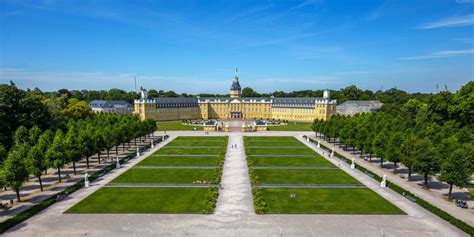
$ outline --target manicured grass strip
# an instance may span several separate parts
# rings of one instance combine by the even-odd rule
[[[172,154],[174,155],[183,154],[225,154],[226,149],[224,148],[168,148],[165,146],[153,154]]]
[[[197,156],[150,156],[138,163],[137,165],[142,166],[211,166],[215,165],[220,166],[223,164],[224,157],[214,156],[207,157]]]
[[[271,126],[267,126],[268,130],[273,131],[312,131],[312,123],[300,122],[288,122],[288,125]]]
[[[250,155],[255,154],[308,154],[312,154],[316,155],[318,154],[314,151],[306,147],[307,148],[277,148],[273,149],[270,147],[268,148],[247,148],[245,149],[246,153]]]
[[[170,121],[168,122],[157,122],[157,130],[160,131],[185,131],[194,130],[194,128],[197,130],[203,130],[203,126],[184,125],[182,122],[183,121]]]
[[[215,141],[217,140],[222,141],[227,141],[228,139],[228,137],[226,136],[180,136],[173,140],[176,141],[195,140],[195,141],[199,140],[212,141],[210,140]]]
[[[169,143],[165,146],[210,146],[215,147],[213,146],[226,147],[227,145],[227,141],[223,140],[209,140],[205,141],[195,140],[174,140]]]
[[[98,190],[65,212],[68,213],[156,213],[202,213],[205,208],[206,197],[208,192],[208,188],[146,188],[136,187],[130,188],[110,187],[106,187]]]
[[[295,137],[289,136],[245,136],[244,138],[244,142],[259,141],[298,141]]]
[[[347,174],[343,171],[339,169],[315,169],[311,170],[305,169],[252,169],[253,174],[258,175],[259,183],[266,184],[360,184],[357,180]]]
[[[207,180],[211,182],[220,182],[221,169],[137,169],[131,168],[118,177],[114,179],[111,183],[192,183],[198,180]]]
[[[274,147],[289,146],[293,146],[304,147],[306,146],[302,143],[298,141],[260,141],[254,140],[256,141],[249,141],[244,143],[245,146],[248,147],[254,146],[265,147],[271,147],[276,146]]]
[[[273,214],[381,214],[385,215],[392,214],[405,214],[403,211],[371,190],[364,188],[351,188],[347,189],[341,188],[334,189],[330,188],[278,188],[261,188],[262,195],[266,205],[264,213]],[[294,193],[296,196],[294,199],[289,196]]]
[[[251,156],[247,158],[249,164],[253,166],[331,166],[335,167],[331,162],[324,158],[319,156],[309,157],[281,157],[275,156],[277,157],[261,156]]]

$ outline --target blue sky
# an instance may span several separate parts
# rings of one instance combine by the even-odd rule
[[[437,83],[441,89],[445,84],[453,91],[474,78],[474,0],[456,0],[384,1],[380,0],[274,1],[192,1],[188,0],[160,1],[87,1],[62,0],[10,1],[0,0],[0,84],[12,80],[21,88],[38,87],[43,90],[72,89],[104,89],[117,88],[133,90],[133,77],[137,78],[138,84],[150,88],[191,93],[207,92],[214,93],[227,93],[237,66],[242,86],[249,86],[260,92],[279,90],[289,91],[307,89],[337,89],[354,84],[361,88],[375,90],[395,87],[412,92],[435,92]]]

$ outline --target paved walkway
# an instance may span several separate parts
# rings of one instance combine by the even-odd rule
[[[354,158],[357,164],[379,175],[380,176],[387,175],[387,179],[392,182],[399,186],[431,203],[431,204],[441,208],[455,217],[462,220],[471,225],[474,226],[474,211],[471,204],[471,209],[462,209],[456,206],[453,202],[449,202],[443,199],[446,198],[435,191],[437,190],[428,190],[421,187],[415,182],[409,182],[405,179],[400,179],[399,174],[395,174],[389,170],[380,168],[379,164],[374,164],[364,160],[357,155],[355,155],[336,146],[335,151],[341,154],[350,159]],[[327,142],[321,139],[316,138],[313,133],[311,137],[314,139],[319,140],[324,146],[332,148],[334,145]]]
[[[217,203],[215,214],[223,218],[241,218],[244,216],[255,215],[247,165],[242,135],[237,133],[230,133],[229,136],[228,147],[226,157],[224,162],[223,171],[221,182],[223,189],[221,189]],[[237,145],[237,148],[232,148],[233,145]]]
[[[111,172],[92,184],[91,188],[83,188],[74,193],[64,200],[55,204],[7,232],[5,236],[111,236],[115,237],[126,236],[228,236],[344,236],[412,236],[423,237],[444,236],[468,236],[451,225],[434,216],[414,203],[389,190],[379,188],[378,183],[363,174],[357,177],[360,182],[366,185],[370,183],[382,193],[390,193],[401,198],[391,200],[410,215],[259,215],[253,214],[247,170],[243,150],[230,148],[231,142],[236,140],[240,142],[238,147],[243,148],[241,133],[229,133],[230,141],[222,179],[225,188],[220,192],[216,213],[212,215],[162,214],[65,214],[62,213],[128,169],[125,167]],[[245,136],[300,136],[308,133],[296,132],[284,132],[272,131],[269,132],[246,133]],[[208,136],[203,132],[180,131],[166,133],[172,136],[170,140],[176,136]],[[144,159],[149,153],[137,159],[133,159],[130,163],[135,164]],[[210,132],[210,135],[228,135],[225,133],[218,133]],[[245,203],[236,203],[236,198],[240,199]],[[343,169],[351,170],[343,165]]]

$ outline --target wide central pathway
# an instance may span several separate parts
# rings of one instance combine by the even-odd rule
[[[255,215],[252,198],[251,188],[250,184],[243,140],[242,134],[236,133],[230,133],[229,138],[227,151],[223,168],[223,172],[221,182],[222,188],[217,203],[215,214],[224,218],[228,217],[231,218],[241,218],[250,215]],[[232,147],[236,145],[236,149]]]

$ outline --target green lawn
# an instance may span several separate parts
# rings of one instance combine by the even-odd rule
[[[191,140],[196,141],[201,141],[214,140],[227,141],[228,139],[228,137],[226,136],[180,136],[173,140],[176,141],[182,141],[186,140],[187,141]]]
[[[118,177],[111,181],[111,183],[131,183],[129,184],[138,183],[192,183],[197,180],[205,180],[219,182],[220,180],[220,173],[221,169],[145,169],[131,168],[122,174]]]
[[[343,171],[339,169],[253,169],[253,172],[258,176],[260,183],[265,184],[360,184],[357,180],[347,174]]]
[[[273,131],[312,131],[312,129],[311,127],[313,123],[303,122],[288,122],[288,125],[286,125],[280,126],[282,125],[276,126],[267,126],[268,130]]]
[[[159,154],[163,155],[168,154],[176,155],[187,154],[199,154],[220,155],[224,155],[226,151],[226,148],[167,148],[166,146],[162,148],[155,152],[155,154]]]
[[[252,164],[254,166],[335,166],[331,162],[324,158],[319,156],[309,157],[266,157],[251,156],[247,157],[249,164]]]
[[[274,141],[278,142],[285,141],[298,141],[295,137],[289,136],[245,136],[244,139],[244,141],[248,142],[255,141]]]
[[[224,140],[207,141],[191,140],[174,140],[169,143],[165,146],[214,146],[212,147],[217,146],[223,147],[223,148],[227,146],[227,142]]]
[[[273,154],[278,155],[278,154],[285,155],[317,155],[317,153],[309,148],[308,147],[294,148],[283,148],[276,146],[275,147],[261,148],[246,148],[245,150],[247,155],[269,155]]]
[[[155,213],[203,213],[205,206],[208,188],[143,188],[135,187],[131,188],[111,187],[105,187],[98,190],[66,211],[66,213]]]
[[[265,213],[270,214],[405,214],[404,212],[368,188],[361,188],[347,189],[339,188],[335,189],[325,188],[261,188],[262,193],[266,204],[266,209]],[[296,198],[289,197],[292,193],[296,194]]]
[[[183,121],[170,121],[166,122],[157,122],[157,130],[160,131],[176,131],[189,130],[193,130],[195,127],[196,129],[197,130],[203,130],[203,127],[201,126],[184,125],[182,122]]]
[[[150,156],[136,165],[141,166],[218,166],[222,165],[224,157],[212,156],[208,157],[194,156]]]
[[[286,141],[270,141],[272,140],[265,141],[261,141],[256,140],[252,141],[248,141],[243,144],[247,147],[253,146],[270,147],[290,146],[306,147],[307,146],[298,141],[290,141],[292,140]]]

